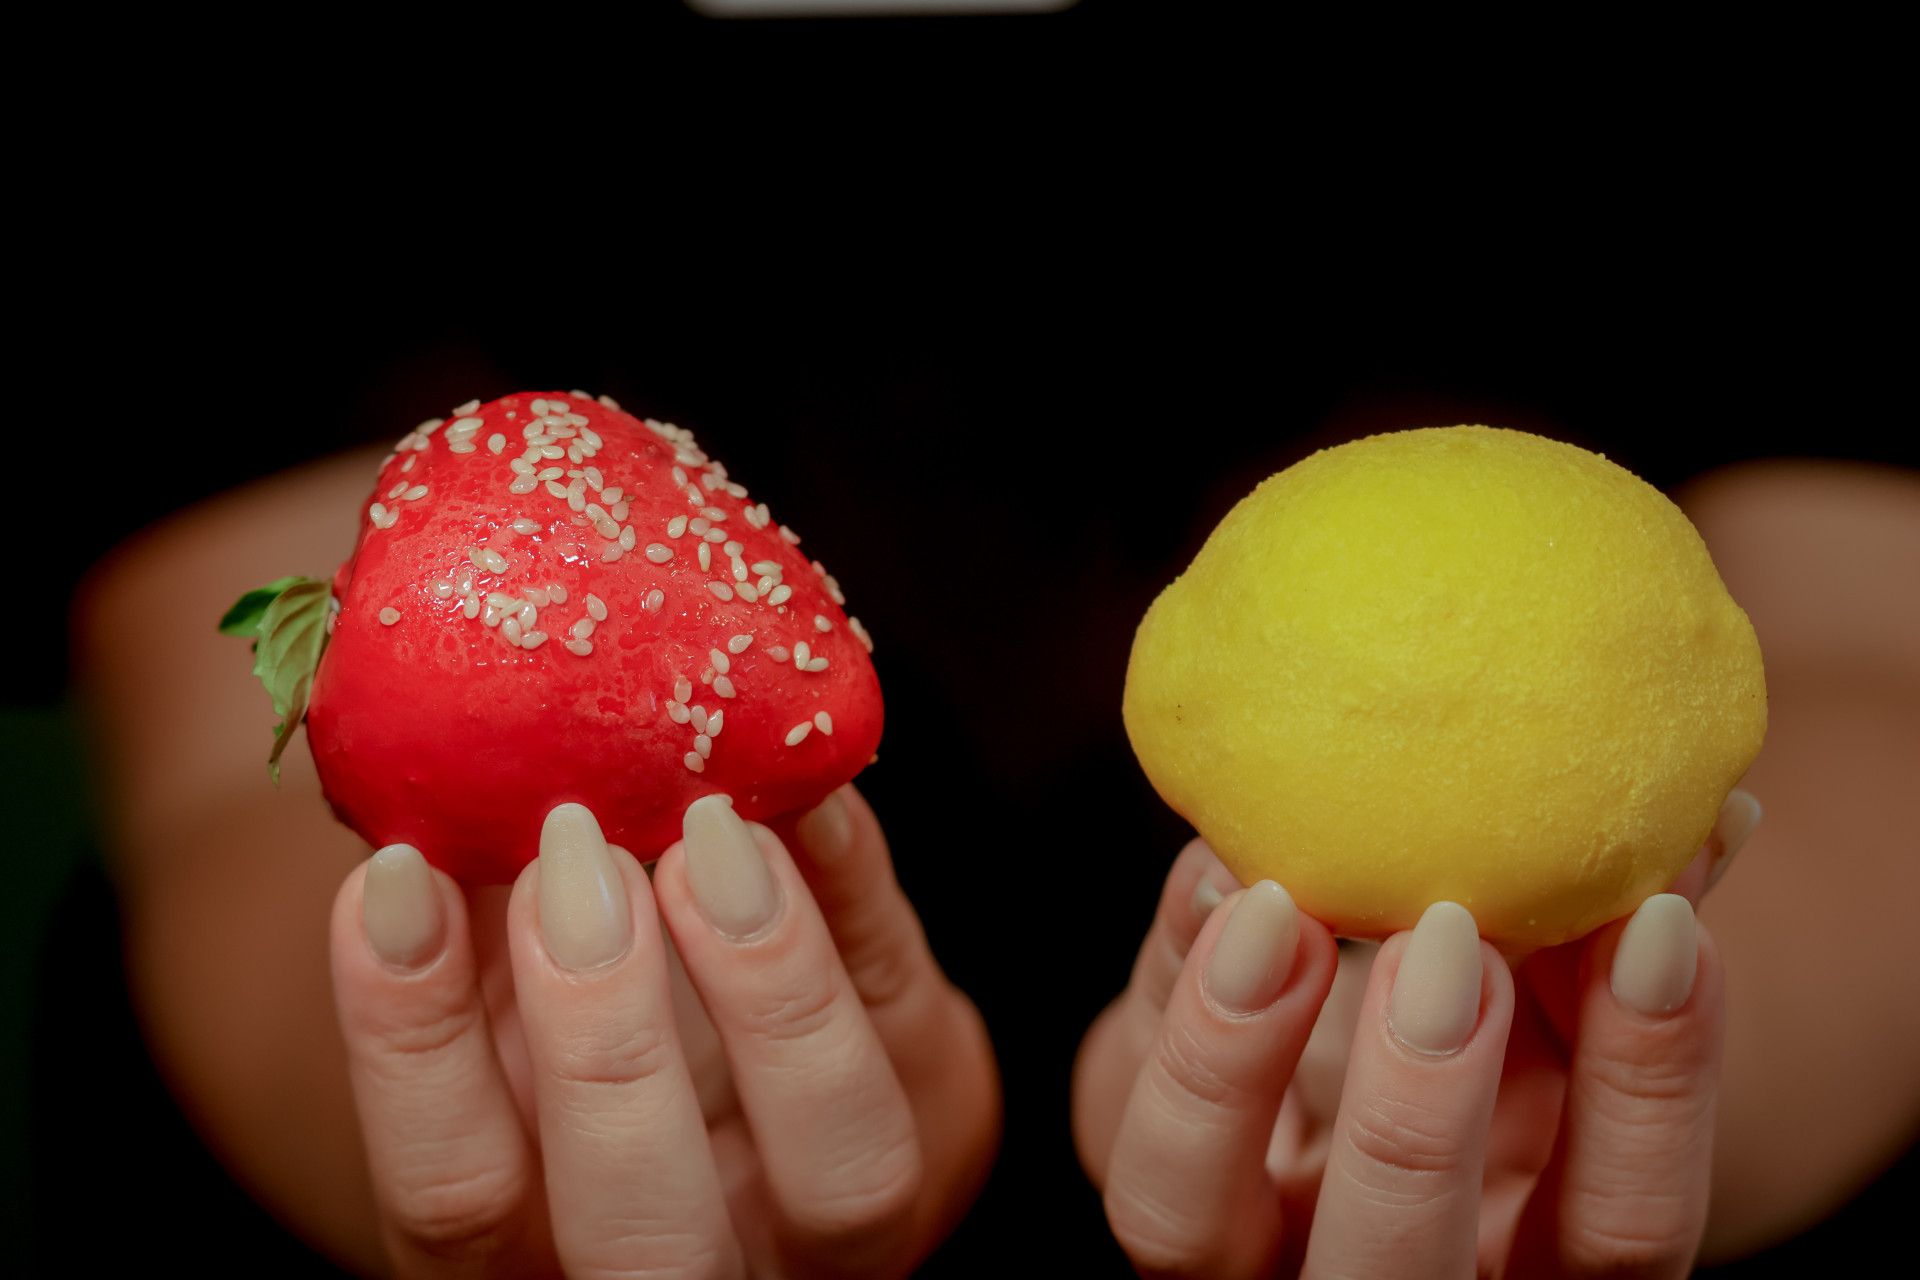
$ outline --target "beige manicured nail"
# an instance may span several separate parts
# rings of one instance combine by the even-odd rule
[[[1452,1054],[1465,1044],[1477,1023],[1482,977],[1482,956],[1476,922],[1460,904],[1442,901],[1427,907],[1411,936],[1394,981],[1388,1009],[1389,1026],[1398,1040],[1420,1053],[1435,1055]]]
[[[405,844],[395,844],[379,850],[369,861],[363,888],[363,919],[367,937],[376,955],[387,964],[402,968],[416,968],[440,950],[444,937],[444,910],[429,866],[416,848]]]
[[[623,954],[630,942],[632,929],[627,895],[620,873],[596,819],[583,805],[570,803],[557,806],[547,815],[540,839],[539,912],[543,939],[551,957],[564,968],[580,971],[604,964]]]
[[[1661,894],[1648,898],[1633,915],[1622,934],[1615,953],[1610,980],[1613,993],[1623,1003],[1641,1013],[1654,1016],[1672,1012],[1686,1003],[1694,984],[1698,957],[1695,916],[1686,898],[1673,894]]]
[[[1264,879],[1238,895],[1207,964],[1205,975],[1207,991],[1217,1003],[1234,1012],[1253,1012],[1266,1007],[1277,997],[1293,967],[1300,931],[1298,913],[1290,896],[1275,882]]]
[[[850,848],[852,836],[850,815],[840,794],[836,791],[802,817],[796,826],[801,845],[816,863],[829,863],[844,857]]]
[[[1196,882],[1190,901],[1191,910],[1196,917],[1205,920],[1224,899],[1223,893],[1204,876]]]
[[[1728,796],[1721,807],[1715,825],[1715,833],[1719,838],[1722,850],[1710,869],[1702,894],[1711,889],[1730,867],[1735,856],[1757,827],[1763,814],[1758,798],[1743,790],[1735,789]]]
[[[729,797],[714,795],[695,801],[686,811],[683,824],[688,882],[697,905],[721,934],[742,938],[759,931],[772,917],[778,904],[778,890],[750,830],[733,810]]]

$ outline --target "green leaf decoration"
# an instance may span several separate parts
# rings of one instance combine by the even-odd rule
[[[315,671],[328,639],[327,622],[331,607],[331,586],[327,580],[292,576],[247,593],[227,612],[219,627],[225,635],[256,636],[254,674],[260,678],[271,698],[274,712],[283,719],[274,729],[275,741],[268,760],[271,779],[278,785],[280,758],[291,738],[293,728],[304,720]]]
[[[250,638],[258,635],[258,626],[269,604],[292,585],[313,580],[294,575],[282,578],[263,587],[247,592],[227,612],[221,620],[218,629],[223,634]]]

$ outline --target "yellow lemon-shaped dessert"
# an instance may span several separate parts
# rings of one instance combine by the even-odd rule
[[[1487,938],[1521,949],[1573,940],[1666,888],[1710,832],[1719,806],[1759,751],[1767,718],[1761,655],[1749,620],[1728,595],[1696,530],[1668,499],[1628,471],[1580,448],[1519,432],[1464,425],[1375,436],[1320,452],[1264,482],[1230,512],[1191,565],[1151,606],[1134,640],[1123,707],[1128,733],[1149,779],[1244,883],[1273,878],[1308,912],[1347,936],[1374,937],[1413,927],[1428,904],[1449,899],[1469,908]]]

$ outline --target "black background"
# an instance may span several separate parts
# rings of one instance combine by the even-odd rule
[[[1056,18],[711,24],[659,6],[593,29],[263,32],[232,60],[190,31],[153,32],[176,63],[156,67],[135,32],[118,32],[113,93],[39,101],[20,145],[15,204],[35,225],[12,265],[16,440],[52,440],[64,468],[18,455],[8,522],[23,621],[4,630],[0,703],[30,706],[66,696],[62,600],[101,551],[172,509],[268,471],[405,430],[469,397],[578,386],[689,427],[826,562],[875,636],[889,719],[879,763],[863,778],[940,958],[987,1014],[1007,1078],[1007,1142],[987,1195],[932,1269],[958,1276],[1015,1255],[1057,1275],[1124,1271],[1070,1150],[1066,1073],[1081,1030],[1121,984],[1182,829],[1134,767],[1117,713],[1132,625],[1230,505],[1260,478],[1322,445],[1372,431],[1470,420],[1526,428],[1600,449],[1663,488],[1740,459],[1796,454],[1913,463],[1909,328],[1892,307],[1912,283],[1894,242],[1873,68],[1833,69],[1871,46],[1870,32],[1796,44],[1753,31],[1308,28],[1089,2]],[[85,1153],[111,1147],[146,1192],[127,1249],[214,1250],[213,1273],[286,1270],[289,1249],[203,1161],[144,1070],[129,1023],[73,1018],[73,1007],[119,1008],[114,965],[47,967],[38,1055],[42,1234],[65,1239],[98,1219]],[[49,947],[112,948],[107,884],[83,875],[56,917]],[[115,1128],[77,1136],[65,1118],[102,1091],[123,1099]]]

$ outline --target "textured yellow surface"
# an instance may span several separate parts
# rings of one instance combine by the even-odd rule
[[[1719,806],[1759,751],[1767,718],[1761,659],[1751,624],[1725,590],[1698,534],[1671,501],[1624,469],[1575,447],[1514,431],[1467,426],[1380,435],[1321,452],[1265,481],[1225,518],[1190,567],[1149,608],[1132,649],[1123,711],[1130,738],[1149,779],[1245,883],[1272,877],[1307,911],[1349,937],[1380,936],[1413,926],[1426,906],[1444,898],[1467,906],[1486,937],[1522,948],[1564,942],[1628,912],[1678,874],[1710,831]]]

